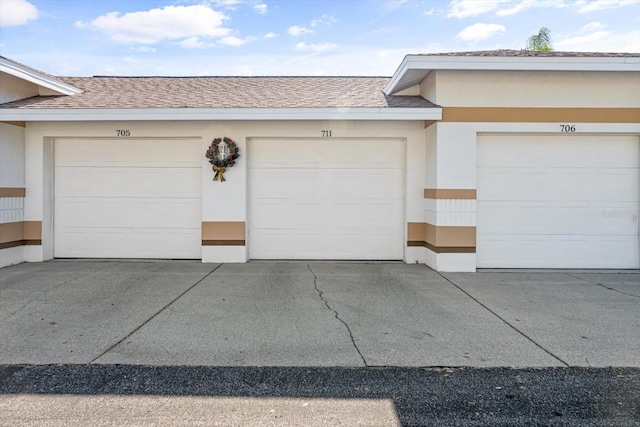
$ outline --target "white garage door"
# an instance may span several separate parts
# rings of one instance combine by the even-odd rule
[[[250,198],[249,243],[250,257],[254,259],[337,259],[360,260],[398,260],[403,258],[404,219],[403,212],[403,169],[404,145],[401,140],[318,139],[296,140],[275,140],[257,139],[250,142]]]
[[[54,142],[55,171],[54,248],[54,257],[143,258],[161,258],[194,259],[201,258],[201,143],[194,140],[108,140],[62,139]]]
[[[637,136],[616,136],[482,135],[478,137],[477,214],[477,267],[538,268],[639,268],[638,211],[640,142]]]

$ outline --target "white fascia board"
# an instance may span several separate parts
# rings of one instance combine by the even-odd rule
[[[161,121],[174,120],[178,121],[193,120],[342,120],[442,120],[442,109],[438,107],[430,108],[286,108],[282,109],[264,108],[224,108],[220,109],[198,108],[133,109],[40,109],[10,108],[0,109],[0,121],[144,121],[157,120]]]
[[[598,71],[614,71],[635,72],[640,71],[640,58],[636,57],[571,57],[567,56],[549,57],[517,57],[481,56],[441,56],[407,55],[395,73],[384,91],[387,96],[407,88],[406,73],[410,70],[420,70],[425,78],[432,70],[480,70],[503,71],[581,71],[585,72]]]
[[[18,64],[0,57],[0,71],[5,73],[46,88],[59,93],[62,95],[72,95],[82,93],[83,91],[73,86],[56,79],[43,74],[39,73],[34,70],[21,66]]]

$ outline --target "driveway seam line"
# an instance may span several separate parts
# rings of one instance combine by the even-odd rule
[[[344,325],[348,332],[351,341],[353,346],[362,360],[365,367],[369,367],[368,363],[358,347],[350,327],[343,319],[341,319],[337,311],[332,308],[324,297],[322,291],[318,288],[317,283],[318,278],[311,268],[309,264],[306,265],[314,278],[314,288],[318,294],[319,297],[324,304],[330,311],[334,313],[334,317],[340,322]]]
[[[640,296],[626,293],[621,291],[614,288],[609,287],[603,284],[596,282],[592,282],[577,276],[567,273],[562,273],[570,277],[575,278],[590,284],[594,284],[600,286],[604,288],[624,295],[636,298],[640,298]]]
[[[507,325],[519,334],[528,340],[543,351],[559,361],[567,367],[570,367],[570,365],[558,356],[554,354],[550,351],[545,348],[527,335],[521,331],[498,314],[469,293],[445,276],[440,272],[436,271],[440,276],[455,287],[484,308]]]
[[[97,360],[105,355],[115,348],[139,330],[147,324],[183,296],[190,291],[213,273],[225,263],[221,263],[213,269],[195,283],[188,288],[146,320],[132,331],[124,337],[111,346],[106,350],[102,353],[90,361],[89,364],[93,364]]]

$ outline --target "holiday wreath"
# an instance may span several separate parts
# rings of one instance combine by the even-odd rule
[[[216,181],[220,180],[222,182],[226,181],[223,175],[227,168],[232,167],[240,156],[239,149],[232,139],[225,137],[223,138],[215,138],[212,142],[206,153],[206,156],[212,165],[212,168],[215,173],[213,180]]]

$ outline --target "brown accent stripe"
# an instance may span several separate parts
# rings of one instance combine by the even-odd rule
[[[36,241],[34,240],[40,241],[42,237],[42,221],[23,221],[24,226],[23,229],[24,236],[23,239],[31,241]]]
[[[0,224],[0,248],[13,247],[23,245],[41,245],[42,231],[42,225],[41,221],[23,221],[19,222],[5,223]]]
[[[245,246],[245,240],[202,240],[202,246]]]
[[[34,245],[38,246],[42,244],[41,240],[18,240],[16,241],[0,243],[0,250],[14,247],[23,246],[27,246]]]
[[[475,200],[478,192],[474,189],[424,189],[424,198],[431,199],[456,199]]]
[[[11,242],[20,241],[24,239],[24,222],[13,222],[11,223],[4,223],[0,224],[0,243],[6,243]]]
[[[0,197],[25,197],[26,193],[26,192],[25,188],[0,187]]]
[[[202,241],[245,241],[245,222],[221,222],[202,222]]]
[[[26,126],[26,122],[22,121],[3,121],[0,123],[11,125],[25,128]]]
[[[442,114],[442,122],[522,122],[581,123],[640,123],[640,108],[521,108],[499,107],[444,107]]]
[[[425,129],[431,126],[436,123],[438,122],[434,120],[426,120],[424,123],[424,127]]]
[[[428,243],[424,242],[424,246],[434,252],[439,253],[476,253],[476,247],[440,247],[432,245]]]
[[[472,226],[437,226],[427,223],[408,223],[407,234],[407,246],[413,247],[422,246],[426,247],[437,253],[475,253],[476,243],[476,227]]]

